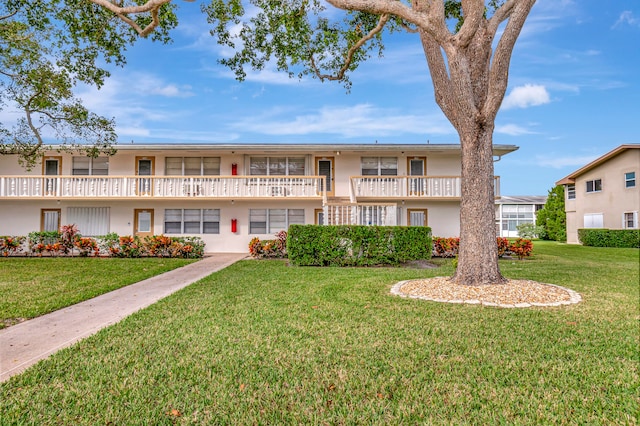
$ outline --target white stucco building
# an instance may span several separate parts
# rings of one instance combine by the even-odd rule
[[[27,171],[18,165],[16,156],[0,155],[0,235],[26,235],[31,231],[56,230],[62,225],[74,223],[84,236],[98,236],[113,232],[122,235],[198,235],[206,242],[206,252],[245,252],[252,237],[269,238],[290,224],[360,224],[430,226],[435,236],[459,236],[461,145],[453,144],[231,144],[176,145],[127,144],[119,146],[115,156],[94,158],[50,151],[33,171]],[[494,155],[502,156],[518,149],[514,145],[494,145]],[[495,177],[496,198],[500,194],[499,178]]]

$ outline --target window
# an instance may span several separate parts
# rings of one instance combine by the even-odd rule
[[[533,224],[535,221],[535,205],[530,205],[504,204],[502,207],[502,222],[503,230],[508,231],[517,231],[517,226],[524,223],[529,223]]]
[[[220,234],[220,209],[166,209],[164,221],[164,233],[169,234]]]
[[[594,180],[588,181],[586,183],[586,192],[589,193],[594,192],[598,192],[602,191],[602,184],[601,179],[596,179],[598,180]]]
[[[636,183],[635,172],[627,172],[629,173],[625,173],[625,188],[631,188],[636,186]]]
[[[60,223],[61,209],[41,209],[41,231],[48,232],[52,231],[56,232],[60,230]]]
[[[575,199],[576,197],[576,191],[575,184],[568,184],[567,187],[567,199]]]
[[[108,157],[101,157],[93,158],[84,156],[86,157],[72,157],[72,175],[108,175]]]
[[[220,157],[167,157],[165,160],[165,175],[170,176],[199,176],[220,175]]]
[[[288,229],[289,225],[294,224],[304,224],[304,209],[250,209],[249,214],[249,219],[250,223],[249,230],[249,234],[265,234],[274,233],[279,231]]]
[[[301,175],[305,175],[305,157],[250,157],[250,175],[261,176],[270,175],[268,176]]]
[[[99,236],[109,234],[110,212],[109,207],[69,207],[67,211],[67,218],[66,222],[72,224],[76,225],[79,233],[84,236]]]
[[[602,228],[604,227],[603,220],[603,214],[601,213],[594,213],[592,214],[585,214],[584,217],[584,228]]]
[[[361,174],[364,176],[397,176],[397,157],[361,157]]]
[[[636,211],[634,212],[627,212],[623,213],[623,228],[626,229],[634,229],[638,228],[638,212]]]

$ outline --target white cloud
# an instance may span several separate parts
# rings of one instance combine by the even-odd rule
[[[598,158],[598,155],[574,156],[570,156],[562,157],[551,154],[543,156],[541,155],[536,156],[536,162],[539,166],[557,169],[566,168],[566,167],[579,168],[589,163]]]
[[[495,126],[495,132],[497,133],[506,134],[512,136],[516,136],[528,134],[532,134],[536,133],[525,128],[515,124],[505,124],[507,125]]]
[[[523,86],[515,87],[505,98],[501,107],[505,109],[518,108],[524,108],[546,104],[550,102],[550,96],[545,87],[541,85],[527,84]]]
[[[260,117],[253,116],[247,119],[233,123],[231,127],[264,134],[275,135],[335,134],[347,137],[370,136],[387,136],[397,134],[451,134],[455,133],[450,124],[440,114],[424,115],[408,115],[401,112],[389,109],[378,108],[369,104],[361,104],[349,107],[324,107],[317,111],[305,114],[295,114],[290,118],[277,117],[291,114],[291,110],[286,111],[274,109]]]
[[[620,15],[618,19],[614,24],[612,28],[615,28],[626,24],[632,26],[640,26],[640,18],[635,17],[632,11],[625,11],[620,14]]]

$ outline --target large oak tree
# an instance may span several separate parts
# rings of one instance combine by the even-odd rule
[[[213,28],[211,32],[218,42],[232,48],[236,54],[220,61],[234,70],[239,79],[244,79],[247,67],[259,70],[272,63],[291,76],[311,75],[322,80],[339,80],[350,86],[349,73],[353,71],[375,51],[382,52],[384,38],[398,31],[413,33],[422,45],[434,88],[435,100],[459,134],[462,154],[462,186],[459,261],[453,280],[466,285],[494,284],[506,282],[499,270],[495,231],[493,147],[492,141],[496,115],[506,92],[511,56],[517,39],[536,0],[249,0],[212,0],[204,9]],[[108,0],[89,0],[113,13],[141,35],[151,34],[162,23],[158,11],[171,0],[148,0],[130,4],[114,3]],[[340,9],[343,14],[329,13],[327,6]],[[139,13],[147,17],[146,26],[139,23]]]

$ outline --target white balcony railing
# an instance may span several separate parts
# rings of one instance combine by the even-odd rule
[[[397,217],[397,205],[389,203],[387,204],[376,204],[361,203],[357,204],[329,204],[325,205],[323,210],[324,216],[324,225],[366,225],[393,226],[398,224]]]
[[[49,177],[37,176],[2,176],[0,180],[0,198],[54,198],[58,199],[91,197],[106,198],[215,198],[314,198],[326,201],[326,194],[323,190],[325,176],[282,176],[278,177],[260,176],[192,176],[64,176]]]
[[[406,199],[417,198],[461,198],[461,176],[357,176],[351,178],[351,201],[355,202],[360,198],[402,198]],[[499,177],[495,177],[494,185],[496,196],[499,196]]]

